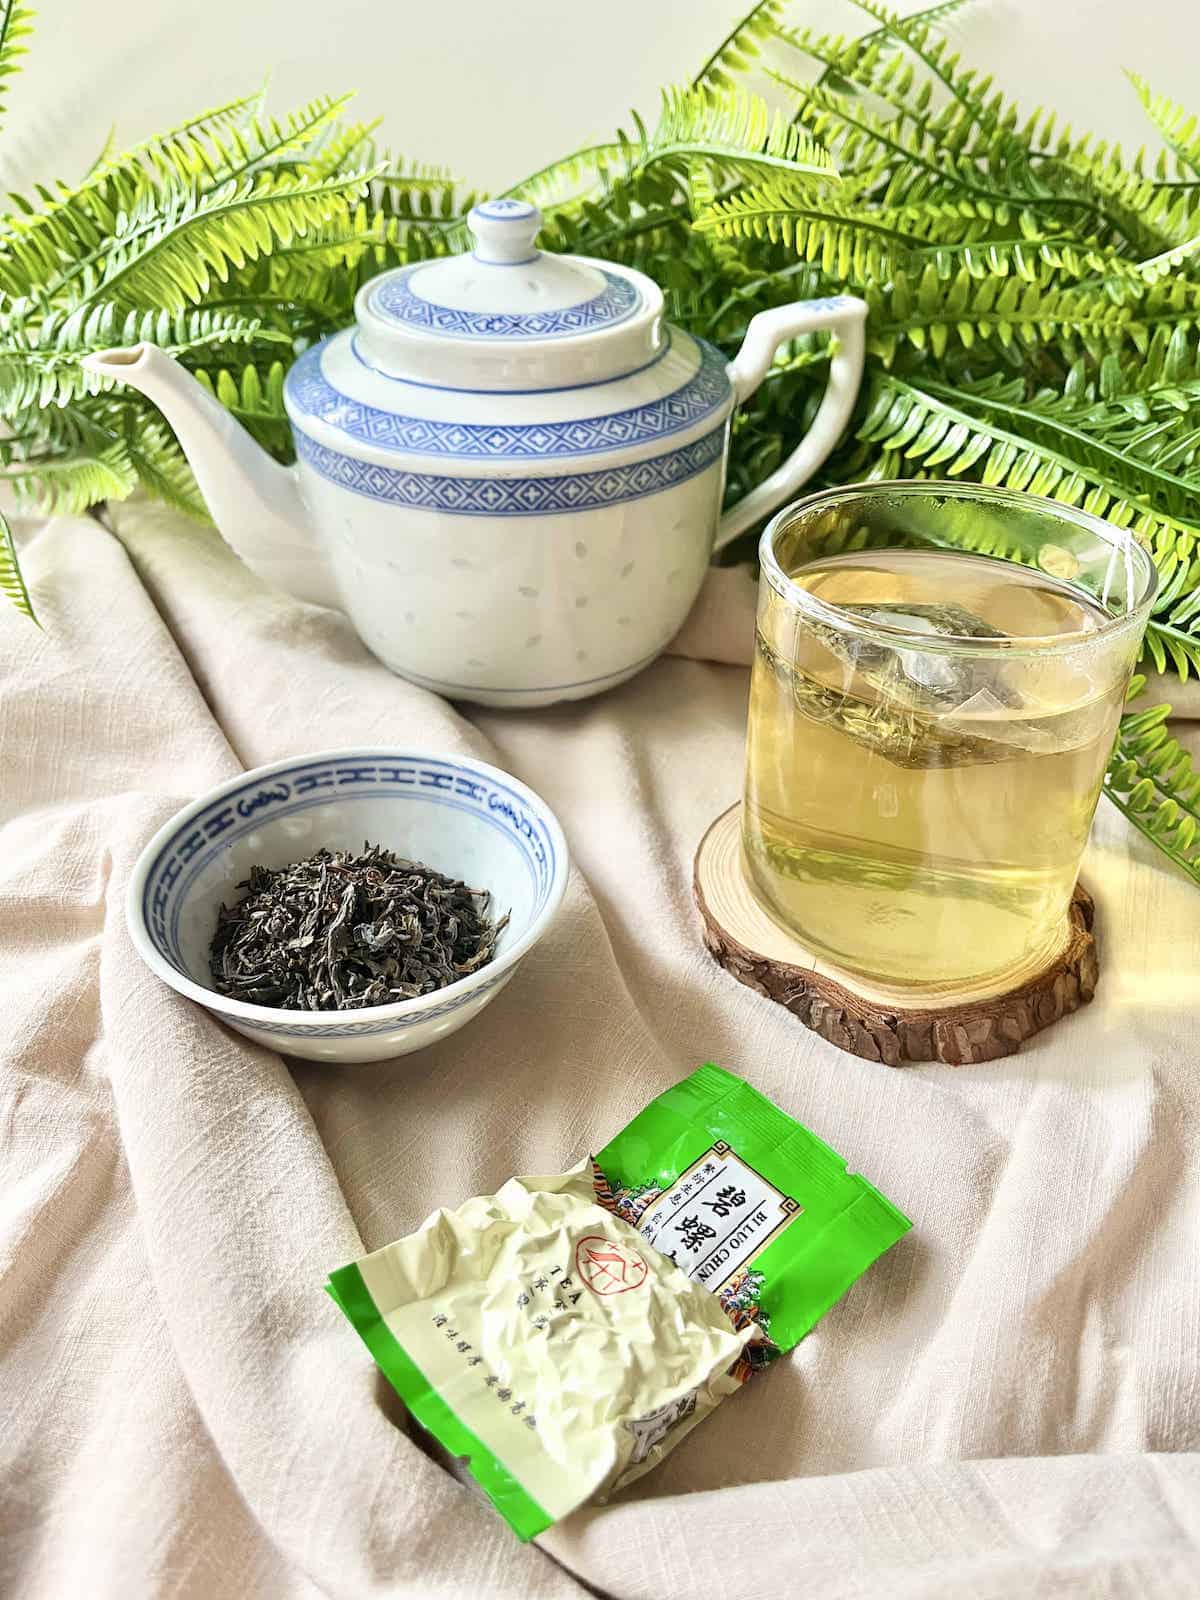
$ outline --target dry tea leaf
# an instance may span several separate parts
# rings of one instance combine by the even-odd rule
[[[255,865],[242,885],[247,893],[231,907],[221,906],[209,962],[216,989],[223,995],[261,1005],[300,1010],[345,1010],[390,1003],[431,993],[479,969],[492,959],[508,914],[496,921],[489,915],[491,896],[422,864],[406,860],[367,843],[361,855],[323,849],[307,859],[274,870]]]

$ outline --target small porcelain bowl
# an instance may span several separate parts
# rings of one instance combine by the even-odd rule
[[[565,891],[569,862],[563,831],[549,807],[527,787],[499,769],[464,756],[382,747],[364,747],[318,753],[263,766],[226,783],[182,810],[156,834],[137,861],[128,890],[127,921],[136,949],[156,975],[247,1037],[287,1054],[341,1065],[385,1059],[411,1053],[453,1033],[478,1013],[509,979],[552,920]],[[279,867],[324,847],[360,850],[366,840],[491,892],[494,913],[510,915],[489,965],[425,997],[345,1012],[310,1012],[261,1006],[223,997],[211,985],[208,957],[219,906],[235,901],[252,865]]]

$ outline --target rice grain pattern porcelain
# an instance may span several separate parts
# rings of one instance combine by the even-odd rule
[[[444,1038],[469,1022],[497,994],[550,925],[565,891],[570,861],[561,827],[549,807],[525,785],[497,768],[465,756],[386,747],[355,747],[285,760],[245,773],[185,807],[161,828],[137,859],[125,902],[128,927],[138,953],[159,978],[250,1039],[286,1054],[342,1065],[402,1056]],[[351,1012],[307,1012],[254,1005],[224,997],[212,987],[207,958],[220,903],[235,900],[252,864],[279,867],[326,847],[359,850],[365,839],[492,892],[494,911],[510,915],[490,964],[430,995]]]
[[[251,567],[300,598],[345,609],[367,646],[394,672],[447,696],[501,707],[536,706],[595,694],[632,675],[664,649],[691,609],[713,552],[770,512],[806,480],[838,441],[853,406],[862,372],[866,305],[846,295],[788,304],[754,316],[735,360],[664,321],[662,291],[629,266],[537,250],[540,212],[526,200],[502,199],[478,204],[470,214],[473,250],[392,270],[366,283],[356,299],[356,324],[306,351],[288,373],[284,392],[298,457],[296,468],[282,468],[172,359],[149,344],[102,352],[86,359],[91,372],[138,387],[160,407],[180,438],[218,527]],[[721,514],[731,415],[800,333],[835,334],[828,389],[810,431],[790,458],[735,507]]]

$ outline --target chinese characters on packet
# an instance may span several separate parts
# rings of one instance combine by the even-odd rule
[[[518,1294],[516,1303],[519,1308],[527,1308],[533,1301],[534,1295],[548,1291],[552,1295],[551,1310],[564,1312],[579,1302],[581,1292],[576,1287],[570,1274],[564,1275],[564,1269],[560,1266],[549,1269],[549,1274],[540,1274],[531,1284],[529,1290],[523,1290]],[[537,1309],[532,1317],[533,1325],[540,1328],[548,1328],[550,1319],[545,1310]]]
[[[700,1250],[707,1240],[717,1238],[717,1231],[709,1222],[702,1220],[698,1214],[681,1217],[679,1228],[684,1247],[690,1251]],[[746,1204],[746,1191],[730,1184],[717,1191],[716,1198],[701,1202],[716,1218],[724,1220],[734,1211]],[[679,1265],[672,1253],[670,1258]]]
[[[555,1266],[540,1274],[517,1293],[515,1304],[522,1310],[533,1308],[530,1314],[532,1325],[546,1331],[550,1326],[549,1311],[565,1313],[578,1303],[581,1293],[570,1273],[560,1266]],[[484,1386],[492,1391],[497,1401],[506,1406],[514,1417],[520,1417],[528,1428],[536,1428],[536,1418],[523,1399],[514,1398],[512,1389],[505,1384],[503,1376],[489,1370],[484,1377]],[[430,1319],[464,1358],[467,1368],[476,1368],[485,1365],[483,1356],[476,1352],[470,1342],[460,1337],[458,1329],[450,1325],[450,1317],[439,1310]]]
[[[498,1403],[507,1406],[513,1417],[523,1417],[525,1426],[536,1429],[536,1420],[532,1412],[527,1410],[526,1402],[521,1399],[513,1400],[513,1392],[510,1387],[505,1386],[500,1375],[489,1371],[484,1379],[485,1387],[492,1390]],[[431,1319],[434,1326],[444,1331],[447,1338],[466,1359],[467,1368],[476,1368],[484,1364],[484,1358],[474,1351],[469,1341],[460,1338],[458,1330],[450,1326],[447,1314],[437,1311]]]

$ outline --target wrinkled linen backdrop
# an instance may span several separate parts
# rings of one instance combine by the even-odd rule
[[[1097,1001],[1008,1060],[975,1068],[890,1070],[839,1053],[715,967],[702,949],[690,897],[690,858],[705,827],[739,792],[752,583],[735,572],[713,581],[675,653],[607,697],[521,715],[458,709],[394,677],[367,655],[343,619],[268,591],[207,532],[145,507],[120,513],[117,539],[87,520],[27,529],[26,554],[44,634],[1,607],[3,780],[0,1293],[0,1591],[16,1596],[403,1596],[842,1597],[1200,1594],[1200,1069],[1197,1065],[1197,893],[1102,803],[1085,871],[1098,903],[1103,972]],[[415,1228],[433,1207],[492,1191],[512,1173],[561,1169],[601,1144],[650,1098],[706,1058],[742,1074],[833,1145],[910,1215],[915,1226],[793,1354],[728,1402],[637,1488],[521,1547],[489,1508],[434,1463],[322,1286],[328,1269]],[[562,818],[576,866],[559,922],[478,1022],[423,1055],[349,1071],[286,1062],[228,1032],[145,971],[123,928],[123,889],[137,852],[175,808],[240,769],[312,749],[381,740],[468,752],[508,768],[543,794]]]

